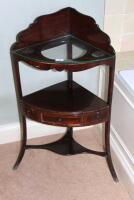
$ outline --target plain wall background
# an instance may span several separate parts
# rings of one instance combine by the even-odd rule
[[[10,56],[9,52],[11,44],[15,42],[15,38],[17,33],[24,29],[28,27],[29,24],[33,22],[33,21],[37,16],[50,13],[58,10],[64,7],[69,7],[67,6],[73,7],[83,13],[91,16],[95,18],[100,27],[103,28],[104,12],[104,0],[60,0],[55,1],[51,0],[31,0],[27,1],[21,0],[13,0],[11,1],[7,0],[3,0],[5,1],[0,0],[0,11],[1,15],[0,20],[0,103],[3,114],[8,114],[6,112],[6,108],[12,106],[12,101],[15,105],[16,100],[13,80],[10,60]],[[38,89],[66,79],[66,72],[62,72],[44,71],[44,72],[31,69],[21,63],[21,70],[23,79],[24,87],[24,92],[27,93]],[[89,70],[74,74],[74,79],[81,84],[95,93],[97,93],[98,89],[99,70],[94,69]],[[4,99],[9,99],[11,103],[10,105],[4,106],[6,100]],[[14,110],[9,113],[9,115],[15,115],[11,112],[17,112]]]

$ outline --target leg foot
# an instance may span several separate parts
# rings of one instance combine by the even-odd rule
[[[118,178],[115,170],[113,164],[111,157],[110,144],[110,121],[109,121],[105,123],[105,145],[106,159],[109,169],[114,181],[117,182],[118,182]]]
[[[22,136],[21,143],[20,151],[17,159],[13,167],[14,170],[17,169],[20,163],[21,162],[25,152],[26,147],[27,135],[26,124],[26,120],[24,116],[22,116],[21,119],[21,132]]]
[[[111,155],[110,154],[106,156],[106,159],[109,169],[114,181],[117,182],[119,181],[116,173],[112,162]]]

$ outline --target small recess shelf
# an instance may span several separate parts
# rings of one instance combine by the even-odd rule
[[[110,150],[110,124],[112,100],[113,87],[115,64],[115,51],[111,45],[109,36],[101,30],[92,17],[84,15],[72,8],[68,7],[51,14],[38,17],[27,29],[20,32],[17,36],[16,42],[11,46],[11,54],[12,66],[16,90],[22,137],[20,152],[13,169],[16,169],[20,163],[24,155],[26,149],[36,148],[37,149],[46,149],[62,155],[73,155],[83,153],[90,153],[105,157],[112,176],[115,181],[118,181],[117,176],[112,162]],[[23,62],[29,66],[39,70],[49,70],[53,69],[59,71],[59,72],[65,70],[67,73],[67,80],[48,87],[23,97],[21,85],[21,80],[19,68],[19,61]],[[73,81],[73,72],[76,72],[89,69],[101,65],[105,65],[109,70],[108,92],[106,102],[77,83]],[[49,144],[35,145],[27,145],[27,127],[26,118],[29,118],[37,122],[50,125],[67,127],[67,131],[63,138],[60,139]],[[105,123],[105,131],[104,152],[100,152],[86,148],[76,142],[73,137],[73,127],[94,125],[100,123]]]

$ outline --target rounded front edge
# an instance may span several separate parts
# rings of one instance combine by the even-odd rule
[[[109,107],[107,107],[103,109],[95,111],[83,113],[82,112],[79,114],[75,114],[70,112],[70,114],[56,113],[51,111],[51,112],[46,111],[28,107],[26,106],[25,105],[23,110],[26,117],[37,122],[50,125],[66,127],[72,127],[87,126],[105,122],[109,120]]]
[[[113,61],[114,57],[108,58],[109,59],[99,60],[94,62],[80,63],[76,63],[72,64],[66,63],[64,64],[59,62],[55,63],[49,63],[48,61],[48,63],[36,61],[37,60],[32,60],[25,58],[22,57],[17,55],[17,57],[16,55],[18,61],[23,62],[30,66],[31,67],[32,67],[39,70],[49,70],[53,69],[60,72],[61,71],[65,70],[66,71],[75,72],[82,71],[96,67],[100,65],[110,65],[111,61]]]

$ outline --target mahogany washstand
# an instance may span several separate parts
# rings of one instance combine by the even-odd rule
[[[12,66],[15,84],[18,106],[22,138],[20,152],[14,167],[15,170],[22,160],[25,150],[33,148],[40,149],[47,149],[62,155],[71,155],[83,153],[90,153],[105,157],[112,176],[116,182],[118,179],[111,159],[110,146],[110,126],[111,108],[114,76],[115,64],[115,52],[110,43],[110,38],[102,31],[100,29],[93,18],[82,14],[72,8],[65,8],[55,13],[38,17],[28,28],[17,35],[17,41],[11,46],[11,54]],[[54,69],[58,71],[67,70],[67,80],[43,89],[25,96],[22,93],[20,77],[19,64],[20,61],[40,70],[47,70]],[[76,72],[89,69],[101,65],[105,65],[109,70],[109,81],[107,102],[98,97],[77,83],[73,81],[73,72]],[[61,139],[52,143],[40,145],[27,145],[27,136],[26,117],[38,122],[51,125],[67,127],[67,132]],[[73,137],[73,127],[86,126],[92,125],[105,122],[105,137],[104,152],[100,152],[88,149],[82,146],[75,141]],[[62,45],[67,54],[62,57],[52,57],[47,55],[47,51],[49,51]],[[80,51],[79,56],[75,55],[74,48],[76,48]]]

